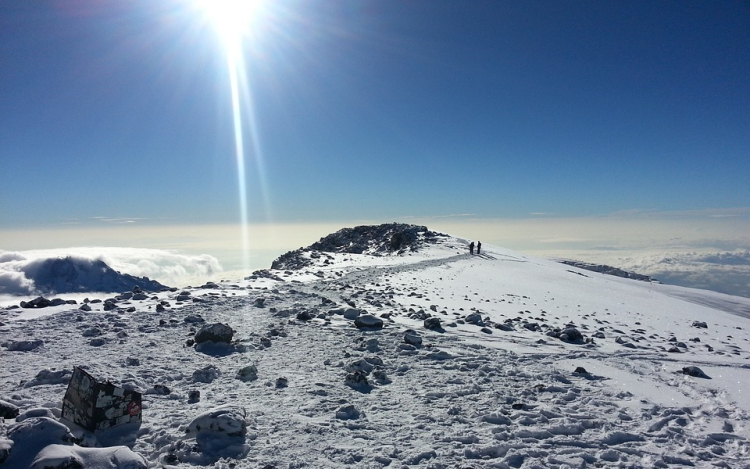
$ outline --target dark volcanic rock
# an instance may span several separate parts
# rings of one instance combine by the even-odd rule
[[[712,379],[707,375],[699,368],[695,366],[689,366],[682,369],[682,373],[687,375],[689,376],[702,378],[707,379]]]
[[[19,408],[13,404],[5,401],[0,400],[0,418],[10,419],[15,418],[19,415]]]
[[[416,331],[410,329],[404,332],[404,342],[411,345],[416,346],[422,346],[422,338],[418,335]]]
[[[43,340],[23,340],[21,341],[17,341],[11,342],[6,345],[8,351],[19,351],[26,352],[31,351],[45,344]]]
[[[379,255],[390,253],[402,253],[408,251],[417,251],[423,244],[436,242],[438,237],[447,235],[430,231],[424,226],[396,223],[377,225],[366,225],[342,229],[321,239],[308,247],[285,253],[273,262],[271,268],[279,270],[295,270],[311,265],[313,259],[321,257],[320,253],[345,253]],[[305,254],[310,253],[309,258]]]
[[[32,300],[27,302],[23,301],[20,302],[20,306],[23,308],[43,308],[51,306],[51,301],[41,296],[40,296]]]
[[[424,320],[424,326],[426,329],[435,330],[442,330],[442,326],[439,318],[433,317],[431,317]]]
[[[196,343],[201,343],[209,341],[230,343],[232,340],[234,332],[232,328],[225,324],[219,323],[216,323],[202,326],[200,330],[196,333],[194,339]]]
[[[370,328],[379,329],[383,327],[383,320],[379,318],[369,314],[365,314],[357,317],[354,322],[355,326],[360,329],[365,328]]]

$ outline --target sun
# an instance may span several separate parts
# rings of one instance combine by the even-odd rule
[[[204,12],[208,20],[227,43],[235,42],[240,40],[242,36],[247,35],[251,30],[252,24],[260,8],[260,0],[195,0],[200,10]]]

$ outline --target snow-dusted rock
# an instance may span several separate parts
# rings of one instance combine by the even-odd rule
[[[354,308],[348,308],[342,313],[345,319],[352,320],[354,320],[359,317],[362,313],[363,312],[358,309]]]
[[[472,312],[464,319],[466,323],[473,324],[479,326],[483,326],[484,324],[480,314],[475,312]]]
[[[101,448],[88,448],[75,445],[70,446],[66,445],[53,444],[47,446],[40,451],[30,465],[30,469],[76,469],[80,468],[93,469],[146,469],[148,466],[144,458],[125,446],[120,446]]]
[[[567,327],[562,330],[558,337],[561,341],[565,342],[574,343],[582,343],[584,339],[582,334],[574,327]]]
[[[682,373],[689,376],[693,377],[697,377],[707,379],[712,379],[708,375],[703,372],[699,367],[695,366],[688,366],[682,368]]]
[[[98,327],[92,327],[83,331],[82,334],[83,337],[94,337],[102,335],[102,330]]]
[[[433,330],[442,330],[442,327],[440,319],[436,317],[430,317],[426,319],[425,319],[423,324],[426,329]]]
[[[201,343],[209,341],[214,342],[221,342],[230,343],[233,337],[234,331],[230,326],[222,323],[216,323],[212,324],[207,324],[201,327],[201,328],[195,335],[194,339],[196,343]]]
[[[237,371],[235,378],[245,382],[257,380],[258,376],[258,372],[257,368],[253,363],[244,367]]]
[[[26,388],[42,385],[59,384],[63,384],[68,382],[72,373],[70,370],[66,369],[61,370],[45,369],[38,372],[34,379],[30,380],[23,385]]]
[[[368,361],[364,358],[360,358],[351,362],[345,366],[345,370],[352,373],[357,372],[363,372],[364,374],[368,374],[374,369],[374,365]]]
[[[186,323],[191,324],[204,323],[205,319],[199,314],[192,314],[185,317],[184,317],[183,321]]]
[[[352,420],[359,419],[362,415],[360,411],[353,405],[349,404],[341,406],[337,410],[335,416],[337,419],[344,420]]]
[[[404,342],[411,345],[416,346],[422,346],[422,337],[419,336],[416,331],[410,329],[404,332]]]
[[[247,453],[249,448],[245,443],[248,425],[246,420],[247,414],[243,407],[227,405],[219,407],[200,414],[190,422],[185,435],[187,439],[178,441],[171,445],[168,452],[162,460],[162,464],[170,466],[180,462],[203,466],[212,464],[222,458],[242,459]]]
[[[12,443],[5,464],[7,468],[26,468],[31,467],[33,460],[42,449],[49,445],[57,444],[72,445],[74,437],[66,426],[53,419],[46,417],[36,417],[15,423],[8,428],[7,436]]]
[[[19,415],[19,408],[13,404],[0,399],[0,418],[10,419],[15,418]]]
[[[369,314],[365,314],[357,317],[354,322],[355,326],[360,329],[367,328],[375,329],[379,329],[383,327],[383,320],[375,316]]]
[[[191,300],[192,296],[192,295],[190,291],[183,291],[175,297],[175,301],[182,302],[183,302]]]
[[[55,416],[50,409],[42,407],[36,408],[28,409],[20,413],[16,418],[16,422],[21,422],[28,419],[35,418],[46,417],[51,419],[55,419]]]
[[[345,384],[353,389],[365,392],[369,390],[371,387],[367,379],[365,372],[361,371],[354,371],[354,372],[347,374],[345,378]]]
[[[296,319],[298,320],[305,321],[309,321],[313,319],[313,317],[309,310],[303,310],[299,311],[296,315]]]
[[[192,377],[193,382],[210,383],[216,379],[221,376],[221,372],[218,368],[213,365],[209,365],[205,367],[200,369],[193,372]]]
[[[14,341],[9,343],[5,345],[8,351],[16,351],[27,352],[32,351],[41,346],[45,344],[43,340],[22,340],[20,341]]]
[[[244,437],[247,432],[247,424],[246,420],[247,414],[244,408],[230,405],[212,409],[196,416],[189,424],[187,430],[187,434],[196,438],[207,437],[213,438],[218,437]]]

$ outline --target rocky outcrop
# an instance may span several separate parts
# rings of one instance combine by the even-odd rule
[[[424,226],[396,223],[377,225],[365,225],[342,229],[321,239],[308,247],[285,253],[273,262],[271,268],[279,270],[295,270],[311,265],[314,259],[320,257],[320,253],[344,253],[378,255],[404,253],[408,251],[416,251],[425,244],[431,244],[437,242],[438,238],[448,235],[431,231]]]
[[[658,282],[656,279],[647,275],[640,274],[623,270],[619,268],[601,264],[595,264],[571,260],[559,260],[560,263],[582,269],[620,277],[649,282]]]

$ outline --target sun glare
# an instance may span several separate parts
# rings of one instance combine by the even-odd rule
[[[230,88],[236,165],[241,228],[243,269],[249,269],[249,254],[250,250],[248,225],[249,219],[247,194],[245,140],[244,115],[249,123],[249,138],[259,170],[261,157],[249,85],[246,74],[243,50],[244,38],[252,36],[253,22],[256,18],[259,10],[260,0],[196,0],[201,10],[222,40],[226,55]],[[258,178],[264,179],[261,173]]]
[[[210,23],[214,26],[219,34],[223,37],[225,41],[235,41],[240,39],[244,35],[250,31],[252,22],[259,7],[260,1],[256,0],[198,0],[198,5],[206,14]]]

